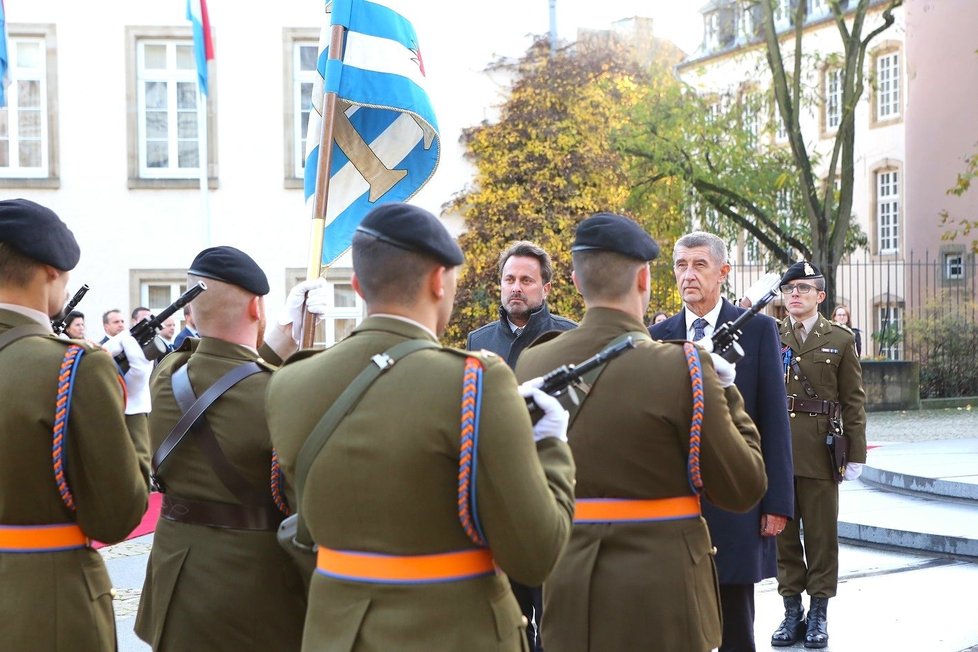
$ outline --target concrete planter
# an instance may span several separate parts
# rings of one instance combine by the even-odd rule
[[[871,411],[914,410],[920,409],[920,398],[919,363],[914,361],[870,360],[861,361],[863,382],[866,395],[866,410]]]

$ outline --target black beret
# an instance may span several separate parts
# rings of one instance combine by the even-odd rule
[[[377,207],[368,213],[357,228],[358,232],[366,234],[399,248],[429,256],[446,266],[453,267],[462,264],[464,257],[460,248],[444,226],[433,214],[421,208],[404,203],[391,203]]]
[[[253,259],[245,253],[233,247],[227,246],[218,246],[205,249],[199,253],[192,263],[188,273],[198,276],[222,281],[242,288],[254,294],[261,296],[267,295],[270,289],[266,275]]]
[[[646,261],[654,260],[659,255],[659,247],[643,228],[629,218],[609,213],[599,213],[585,219],[578,225],[574,242],[570,251],[575,252],[594,250],[612,251],[637,260]]]
[[[64,271],[72,270],[77,264],[80,258],[80,249],[74,236],[63,221],[50,209],[25,199],[0,200],[0,241],[7,244],[24,256]]]
[[[823,278],[823,276],[817,267],[806,261],[799,261],[790,266],[781,279],[780,285],[784,285],[791,281],[801,279],[812,279]]]

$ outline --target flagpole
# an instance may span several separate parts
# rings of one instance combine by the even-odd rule
[[[208,183],[208,154],[207,131],[207,103],[206,96],[198,87],[197,100],[197,116],[199,141],[198,145],[199,167],[199,182],[201,201],[201,208],[203,220],[203,232],[204,248],[211,247],[212,237],[211,218],[209,208]]]
[[[333,149],[332,145],[338,99],[336,92],[326,92],[323,101],[323,116],[319,145],[319,153],[310,237],[310,245],[307,269],[307,280],[312,280],[321,276],[325,217],[328,199]],[[328,60],[342,60],[345,36],[345,28],[341,25],[333,25],[331,28]],[[306,348],[313,346],[315,338],[316,315],[306,312],[303,306],[302,342],[301,347]]]

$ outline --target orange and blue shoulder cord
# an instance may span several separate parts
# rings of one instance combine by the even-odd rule
[[[483,371],[481,361],[473,357],[468,357],[465,362],[461,409],[461,424],[458,479],[458,514],[460,523],[467,536],[478,546],[486,546],[487,543],[478,518],[476,490],[477,458],[482,389]]]
[[[271,473],[270,486],[272,499],[277,509],[286,516],[291,515],[292,511],[289,506],[285,498],[283,491],[283,484],[284,480],[279,461],[277,450],[273,448],[271,459]]]
[[[78,365],[85,351],[83,347],[76,345],[69,345],[60,367],[58,379],[58,389],[56,398],[55,417],[52,436],[52,461],[54,476],[59,493],[63,502],[68,509],[74,511],[76,508],[73,496],[67,481],[66,458],[68,427],[75,376]]]
[[[694,344],[688,342],[683,344],[690,376],[692,395],[692,416],[689,437],[689,452],[687,466],[688,478],[691,489],[697,496],[701,494],[703,486],[700,463],[702,425],[704,416],[704,398],[703,381],[698,347]]]

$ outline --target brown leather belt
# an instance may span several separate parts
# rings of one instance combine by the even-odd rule
[[[275,531],[284,517],[274,506],[259,507],[185,499],[166,493],[163,497],[161,512],[161,517],[172,521],[224,528],[265,531]]]
[[[841,405],[839,402],[817,399],[803,399],[793,396],[787,396],[786,399],[788,411],[806,413],[814,415],[826,415],[832,418],[839,418],[841,415]]]

